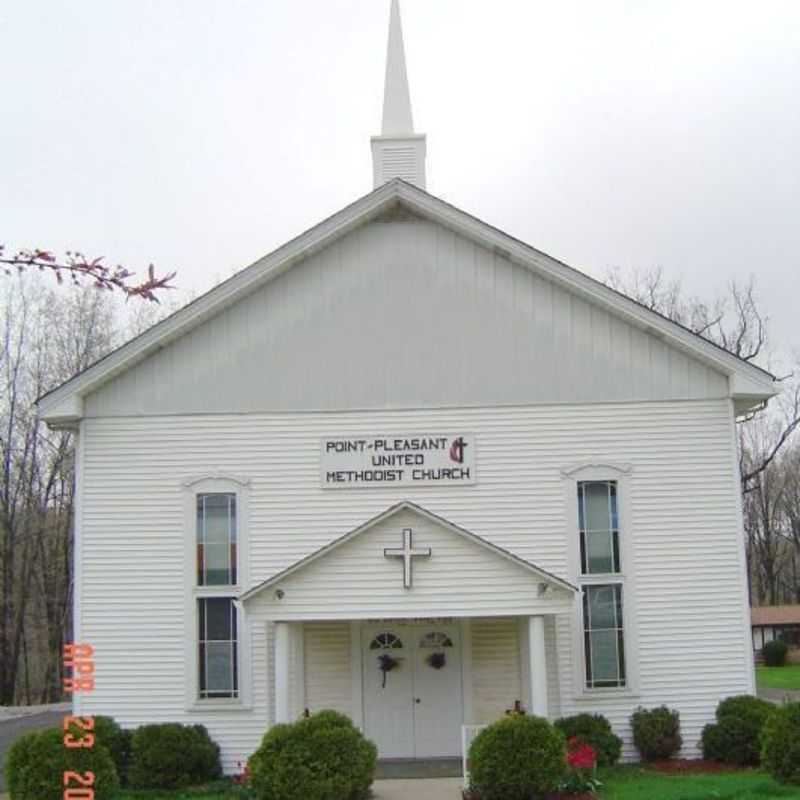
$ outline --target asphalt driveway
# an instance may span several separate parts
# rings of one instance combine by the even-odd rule
[[[42,713],[3,720],[0,720],[0,764],[2,768],[0,772],[0,793],[5,791],[5,783],[4,770],[6,754],[12,743],[23,734],[31,731],[51,727],[61,726],[64,715],[63,712],[48,711]]]

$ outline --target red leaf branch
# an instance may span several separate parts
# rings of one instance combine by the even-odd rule
[[[156,275],[154,265],[149,265],[146,280],[138,282],[134,279],[136,274],[120,265],[112,267],[104,266],[102,256],[91,260],[78,251],[67,251],[64,259],[59,259],[50,251],[38,249],[20,250],[12,254],[5,254],[4,246],[0,243],[0,264],[4,265],[6,274],[10,275],[13,268],[21,273],[28,269],[48,270],[54,273],[59,283],[63,283],[66,275],[76,285],[81,285],[82,279],[89,279],[97,289],[118,290],[128,297],[138,297],[148,301],[159,302],[156,295],[158,291],[174,288],[169,284],[177,274],[173,272],[162,276]]]

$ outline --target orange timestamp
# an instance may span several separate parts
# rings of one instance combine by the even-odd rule
[[[71,677],[64,678],[63,687],[67,694],[88,693],[95,689],[95,677],[94,650],[92,646],[87,644],[70,643],[64,645],[63,656],[64,669],[71,672]],[[71,749],[82,748],[92,749],[95,743],[94,718],[90,716],[68,716],[63,719],[64,746]],[[94,784],[96,775],[90,771],[83,772],[65,771],[63,775],[63,800],[94,800],[95,794]]]

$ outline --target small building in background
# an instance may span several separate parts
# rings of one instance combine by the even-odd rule
[[[790,649],[789,660],[800,664],[800,604],[798,605],[786,605],[751,608],[751,619],[753,647],[756,654],[760,653],[766,643],[775,639],[780,639],[786,642]]]

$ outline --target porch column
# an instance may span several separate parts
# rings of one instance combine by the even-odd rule
[[[531,714],[546,718],[548,713],[546,658],[544,623],[544,616],[530,616],[528,621],[530,695]]]
[[[276,723],[290,723],[290,706],[289,687],[290,665],[290,629],[288,623],[275,623],[274,655],[275,659],[275,703]]]

